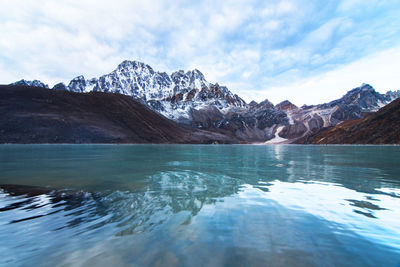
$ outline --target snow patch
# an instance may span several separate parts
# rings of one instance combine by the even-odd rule
[[[287,112],[287,115],[289,122],[290,125],[294,125],[293,114],[292,116],[291,112]]]
[[[265,144],[277,144],[287,141],[288,139],[283,138],[279,136],[279,134],[283,129],[286,126],[279,126],[276,131],[275,136],[274,138],[265,142]]]

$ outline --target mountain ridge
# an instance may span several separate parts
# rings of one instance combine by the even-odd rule
[[[345,121],[335,126],[329,127],[315,134],[299,140],[296,143],[303,144],[400,144],[400,97],[376,112],[359,119]]]
[[[198,69],[187,71],[180,70],[172,73],[158,72],[148,65],[142,62],[125,60],[113,71],[97,78],[87,79],[83,76],[78,76],[70,81],[68,85],[60,83],[55,85],[53,89],[83,93],[96,92],[118,93],[130,96],[144,104],[154,111],[176,122],[193,127],[215,131],[219,130],[232,132],[239,140],[254,142],[265,142],[275,139],[285,143],[289,143],[313,134],[324,128],[333,126],[343,121],[361,118],[370,112],[374,112],[400,96],[400,91],[389,91],[385,94],[381,94],[368,84],[364,84],[349,91],[340,98],[323,104],[298,107],[287,100],[275,105],[267,99],[259,103],[253,101],[248,104],[237,95],[232,93],[227,87],[209,83]],[[23,80],[16,83],[45,87],[46,85],[38,81],[27,81]]]

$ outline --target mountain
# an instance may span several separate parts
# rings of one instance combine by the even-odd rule
[[[276,109],[281,110],[289,111],[292,110],[297,110],[298,108],[297,106],[293,104],[289,101],[287,100],[285,100],[275,106]]]
[[[114,71],[98,78],[86,79],[82,76],[78,76],[71,81],[65,89],[75,92],[89,92],[93,91],[100,92],[118,93],[131,96],[142,101],[147,104],[150,108],[168,118],[176,121],[189,123],[192,119],[192,114],[193,110],[215,108],[220,112],[224,113],[228,110],[235,107],[246,107],[246,102],[236,95],[232,94],[227,88],[218,84],[212,84],[207,81],[202,73],[198,70],[194,70],[185,72],[181,70],[173,73],[170,75],[164,72],[156,72],[148,65],[140,62],[127,60],[121,63]]]
[[[400,96],[400,91],[394,92],[389,92],[385,94],[381,94],[375,91],[373,87],[367,84],[362,84],[361,86],[353,89],[346,93],[342,98],[323,104],[312,106],[303,106],[300,108],[287,109],[286,114],[291,122],[282,129],[280,136],[291,141],[292,142],[310,135],[314,134],[324,128],[336,125],[343,121],[361,118],[370,113],[376,111],[380,108],[386,105],[395,99]]]
[[[381,107],[389,103],[400,95],[400,91],[381,94],[375,91],[369,84],[364,84],[359,87],[355,88],[347,93],[341,98],[328,103],[312,106],[303,106],[299,108],[287,100],[280,103],[275,106],[269,101],[265,100],[259,104],[253,101],[244,108],[240,108],[232,109],[224,114],[215,110],[212,117],[209,112],[196,111],[196,116],[192,117],[194,123],[198,123],[197,127],[209,129],[222,129],[230,131],[239,139],[253,142],[284,143],[291,143],[297,140],[316,133],[326,127],[332,126],[346,120],[361,118],[367,114],[375,111]]]
[[[333,127],[327,128],[314,135],[308,137],[297,141],[300,143],[325,144],[400,144],[400,97],[398,99],[389,104],[378,111],[360,119],[345,121]]]
[[[9,85],[14,85],[27,86],[40,87],[45,88],[49,88],[49,86],[38,80],[29,81],[27,80],[22,79],[22,80],[16,82]]]
[[[199,70],[185,71],[180,70],[169,74],[155,71],[148,65],[142,62],[126,60],[117,66],[115,70],[98,78],[87,79],[81,75],[71,80],[68,85],[61,83],[55,85],[53,89],[59,91],[68,91],[81,93],[98,92],[117,93],[130,96],[142,103],[154,111],[175,122],[199,129],[204,129],[215,132],[231,133],[239,140],[246,142],[281,142],[290,143],[314,134],[324,128],[333,126],[343,121],[361,118],[370,113],[376,111],[396,98],[400,96],[400,91],[390,91],[385,94],[377,93],[372,86],[365,84],[351,90],[341,98],[324,104],[298,107],[287,100],[275,105],[267,99],[259,103],[253,101],[248,104],[238,96],[217,83],[213,84],[208,82]],[[47,86],[38,81],[24,81],[22,85]]]
[[[51,90],[46,88],[17,85],[7,86],[1,85],[0,90],[0,139],[0,143],[215,143],[226,143],[237,142],[235,138],[216,132],[212,132],[185,127],[171,121],[151,110],[146,106],[129,96],[100,92],[92,92],[83,94],[61,90]]]

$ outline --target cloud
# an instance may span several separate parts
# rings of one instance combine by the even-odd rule
[[[122,61],[126,59],[143,61],[157,70],[171,72],[180,69],[200,69],[210,81],[228,85],[231,90],[247,99],[264,95],[268,88],[278,88],[291,81],[307,82],[303,77],[316,77],[369,55],[395,46],[400,40],[399,32],[400,18],[397,14],[400,10],[394,1],[344,1],[317,1],[295,0],[265,1],[260,0],[198,1],[179,0],[175,1],[158,0],[144,1],[120,0],[109,1],[103,0],[26,0],[22,1],[2,0],[0,4],[0,83],[9,83],[19,79],[39,79],[52,85],[60,81],[67,82],[76,76],[96,77],[111,71]],[[318,94],[312,94],[308,96],[318,101]]]
[[[370,9],[372,9],[376,7],[376,5],[381,1],[375,0],[346,0],[348,1],[344,1],[340,2],[339,7],[338,5],[338,10],[342,12],[352,12],[365,10],[365,8]]]
[[[351,89],[359,86],[363,83],[368,83],[374,87],[379,92],[384,93],[389,90],[400,90],[400,46],[382,51],[337,68],[312,77],[307,77],[263,90],[257,92],[253,97],[260,101],[267,98],[276,104],[287,99],[300,106],[304,104],[317,104],[330,101],[339,98]]]

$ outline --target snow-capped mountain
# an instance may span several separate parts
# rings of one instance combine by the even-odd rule
[[[303,106],[302,109],[308,113],[311,111],[311,113],[323,115],[324,114],[329,114],[329,117],[323,116],[327,126],[334,125],[342,121],[350,119],[355,119],[363,117],[364,113],[373,112],[388,104],[399,96],[400,96],[400,91],[383,94],[378,93],[370,84],[362,84],[361,86],[353,89],[348,92],[341,98],[328,103],[315,106]]]
[[[359,107],[361,112],[364,111],[370,112],[372,111],[376,111],[393,100],[390,95],[384,95],[377,92],[375,90],[371,85],[367,84],[362,84],[361,86],[353,89],[348,92],[340,99],[329,102],[327,105],[331,107],[338,105],[355,106]],[[395,97],[396,92],[393,92],[393,96]]]
[[[199,70],[187,71],[188,72],[180,71],[175,72],[170,75],[164,72],[155,72],[149,65],[135,61],[124,61],[112,72],[98,78],[86,79],[82,76],[78,76],[72,80],[65,89],[75,92],[85,92],[98,91],[125,94],[141,100],[154,110],[160,113],[166,117],[178,121],[190,121],[191,119],[193,110],[207,109],[214,107],[224,114],[229,110],[236,107],[246,107],[246,102],[236,95],[232,94],[226,87],[209,83],[204,76]]]
[[[300,138],[318,131],[323,128],[336,125],[346,120],[361,118],[367,114],[378,110],[400,96],[400,91],[390,91],[385,94],[381,94],[375,91],[373,87],[368,84],[362,84],[361,86],[353,89],[346,93],[342,98],[323,104],[312,106],[307,106],[305,105],[298,109],[294,108],[286,110],[286,113],[291,123],[283,128],[279,136],[289,139]]]
[[[22,80],[15,82],[9,85],[15,85],[26,86],[41,87],[45,88],[49,88],[49,86],[38,80],[29,81],[27,80],[22,79]]]
[[[400,91],[390,91],[385,94],[377,93],[372,86],[365,84],[350,91],[341,98],[324,104],[298,107],[286,100],[274,106],[268,99],[258,103],[253,101],[248,104],[242,99],[228,90],[225,86],[209,83],[199,70],[186,71],[180,70],[170,74],[154,71],[149,65],[136,61],[130,61],[126,60],[110,73],[97,78],[87,79],[83,76],[79,76],[71,80],[68,85],[61,83],[55,85],[52,89],[84,93],[95,91],[124,94],[130,96],[142,102],[155,111],[174,121],[187,124],[199,128],[229,132],[244,141],[271,142],[290,142],[314,133],[325,127],[333,126],[345,120],[361,118],[367,113],[376,111],[400,96]],[[46,84],[39,81],[29,81],[21,80],[13,85],[24,85],[48,88]]]
[[[362,117],[369,113],[376,111],[400,96],[400,91],[390,92],[383,94],[376,92],[374,88],[367,84],[364,84],[350,91],[341,98],[328,103],[312,106],[304,106],[300,108],[286,100],[274,106],[270,101],[265,100],[260,103],[252,102],[248,104],[246,108],[232,110],[225,114],[221,114],[216,111],[213,113],[209,113],[196,112],[192,118],[193,122],[197,127],[222,129],[234,133],[238,138],[249,141],[258,142],[281,143],[279,142],[289,143],[309,135],[317,132],[323,128],[333,126],[350,119],[357,119]]]

